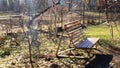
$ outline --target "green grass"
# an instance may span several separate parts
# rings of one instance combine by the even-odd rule
[[[115,26],[113,27],[114,29],[113,28],[114,33],[113,31],[114,35],[113,40],[110,34],[110,31],[108,26],[101,24],[103,25],[99,25],[93,26],[95,25],[89,26],[88,27],[85,31],[87,37],[99,37],[101,42],[103,43],[101,44],[107,45],[105,44],[112,46],[110,45],[115,46],[120,46],[120,34],[117,30]],[[120,29],[120,24],[118,27],[119,31]]]
[[[91,26],[88,26],[88,27],[86,31],[86,35],[89,37],[99,37],[101,39],[107,39],[107,40],[111,39],[110,30],[108,26],[104,25],[98,25],[94,26],[95,25]],[[119,38],[120,37],[119,33],[120,34],[117,30],[116,27],[113,27],[114,39]],[[118,29],[120,30],[120,27],[118,25],[119,28]]]
[[[110,39],[109,31],[109,27],[104,25],[99,25],[95,26],[88,26],[88,27],[86,31],[86,35],[89,37],[98,37],[102,39]]]

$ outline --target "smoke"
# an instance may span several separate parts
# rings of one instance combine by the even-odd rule
[[[32,14],[33,17],[35,13],[35,5],[34,0],[29,0],[29,2],[30,12],[29,10],[30,14]]]
[[[38,21],[37,23],[35,18],[34,20],[35,12],[35,7],[36,9],[35,5],[34,0],[29,0],[29,8],[30,8],[29,12],[30,18],[29,23],[28,27],[29,26],[28,30],[29,29],[28,33],[29,39],[30,42],[32,46],[36,45],[33,43],[36,43],[38,35],[37,29],[38,27]]]

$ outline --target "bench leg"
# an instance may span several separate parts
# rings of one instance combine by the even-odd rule
[[[101,45],[99,39],[98,42],[95,44],[96,46],[97,49],[99,44],[100,45]]]
[[[92,48],[85,51],[87,51],[87,58],[91,58],[91,52],[93,49]]]

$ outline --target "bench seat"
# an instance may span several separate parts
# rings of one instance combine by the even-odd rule
[[[77,44],[76,48],[92,48],[99,39],[100,38],[89,38],[85,39],[82,43],[78,44]]]

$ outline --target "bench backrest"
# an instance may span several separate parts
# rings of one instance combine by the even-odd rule
[[[81,25],[81,20],[78,20],[74,21],[70,23],[64,25],[64,27],[65,31],[70,39],[70,43],[74,45],[75,46],[76,46],[82,42],[85,38],[85,35],[81,26],[82,24]]]

